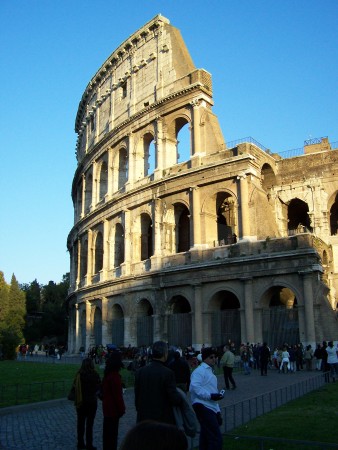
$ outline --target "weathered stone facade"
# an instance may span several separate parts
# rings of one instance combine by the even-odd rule
[[[325,339],[338,339],[336,290],[338,269],[338,166],[338,149],[332,149],[327,138],[308,143],[300,156],[285,159],[264,149],[252,139],[227,146],[213,110],[211,74],[195,67],[179,32],[163,16],[157,16],[119,46],[98,71],[87,86],[80,103],[76,120],[78,166],[73,180],[72,193],[75,215],[74,225],[68,236],[68,247],[71,258],[71,284],[69,296],[69,350],[76,353],[81,346],[113,343],[126,346],[147,345],[157,339],[167,339],[171,344],[200,346],[204,344],[220,345],[228,340],[258,342],[266,340],[272,345],[286,341],[312,343]],[[180,137],[184,130],[189,132],[190,158],[180,163]]]

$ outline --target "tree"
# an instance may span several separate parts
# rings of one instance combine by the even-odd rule
[[[25,293],[20,288],[14,274],[12,275],[11,284],[8,286],[5,281],[1,271],[0,280],[0,294],[2,309],[1,309],[0,332],[0,342],[4,356],[9,359],[15,357],[16,353],[16,347],[19,345],[23,338],[23,328],[25,323],[26,307],[26,302]]]
[[[40,285],[36,279],[34,281],[29,284],[25,284],[21,286],[21,289],[25,292],[26,296],[26,304],[27,314],[35,313],[41,311],[41,290],[42,286]]]

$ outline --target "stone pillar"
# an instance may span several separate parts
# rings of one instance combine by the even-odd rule
[[[190,190],[192,193],[192,205],[191,209],[193,230],[193,247],[197,247],[201,245],[201,219],[200,196],[200,189],[197,187],[191,187]]]
[[[204,341],[203,338],[203,331],[202,308],[202,288],[201,284],[196,284],[198,285],[194,285],[194,314],[193,333],[192,340],[193,340],[192,344],[195,349],[200,349]]]
[[[98,165],[96,161],[95,160],[92,164],[92,175],[93,179],[92,184],[92,193],[91,206],[91,210],[95,209],[97,202],[98,182],[99,182],[97,178],[97,171]]]
[[[82,174],[82,196],[81,207],[80,216],[81,218],[84,217],[85,211],[85,200],[86,182],[85,176],[86,175]]]
[[[156,167],[154,171],[155,172],[159,171],[161,173],[164,167],[164,153],[163,138],[162,140],[163,134],[163,121],[161,117],[157,117],[156,120],[156,127],[155,125],[156,134],[155,138],[156,150],[155,161],[157,162]]]
[[[108,300],[106,297],[102,297],[101,302],[102,323],[102,344],[104,345],[110,342],[111,340],[108,335]]]
[[[113,150],[114,149],[110,148],[108,150],[108,174],[107,178],[108,186],[107,195],[109,199],[112,197],[113,191],[113,173],[114,175],[113,166]]]
[[[193,156],[201,152],[201,143],[200,122],[200,116],[201,118],[200,109],[200,102],[199,100],[195,100],[191,102],[193,115],[192,119],[193,125],[193,130],[192,147],[191,156]]]
[[[162,323],[161,316],[157,314],[158,315],[153,315],[153,338],[154,342],[161,340],[163,340],[163,336]]]
[[[239,201],[240,207],[240,220],[239,222],[241,234],[239,237],[243,240],[247,239],[250,235],[249,209],[248,187],[247,182],[247,178],[244,173],[237,176],[237,180],[239,180],[240,202]]]
[[[158,198],[157,197],[154,201],[154,218],[153,216],[154,224],[154,256],[161,256],[161,237],[162,219],[161,208],[162,204],[162,200]]]
[[[137,179],[136,175],[137,171],[136,160],[136,156],[134,146],[134,138],[132,133],[129,133],[128,136],[127,160],[128,168],[128,178],[126,182],[126,188],[127,190],[127,186],[132,187]]]
[[[244,279],[244,287],[245,309],[245,321],[246,327],[245,325],[246,335],[244,341],[252,343],[255,342],[254,330],[253,309],[252,286],[252,279]]]
[[[130,268],[132,253],[132,243],[131,239],[132,235],[130,214],[131,214],[129,210],[127,209],[125,210],[124,211],[124,239],[125,257],[125,261],[120,265],[123,269],[124,274],[126,275],[130,274]]]
[[[77,252],[77,259],[76,278],[76,290],[79,286],[81,281],[80,277],[81,273],[81,241],[82,240],[78,239]]]
[[[73,345],[73,353],[78,353],[81,345],[80,338],[81,340],[80,331],[80,316],[79,305],[77,304],[75,304],[75,349]]]
[[[103,227],[103,257],[102,280],[107,280],[107,276],[109,268],[109,222],[108,220],[104,220]]]
[[[87,280],[86,284],[88,285],[92,284],[93,266],[93,233],[91,229],[89,229],[88,232],[88,241],[87,270],[87,274],[86,276]]]
[[[86,336],[85,343],[86,341],[85,349],[86,354],[91,344],[92,327],[91,320],[91,305],[90,301],[86,300],[85,306],[86,308],[86,323],[85,328],[86,332]]]
[[[304,304],[304,310],[306,329],[306,334],[305,338],[307,344],[311,344],[313,348],[315,345],[315,335],[314,312],[314,304],[313,306],[314,300],[313,295],[312,282],[313,272],[309,270],[309,271],[300,272],[303,277],[303,282]]]

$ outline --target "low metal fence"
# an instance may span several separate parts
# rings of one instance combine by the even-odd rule
[[[60,381],[26,383],[21,383],[0,385],[0,407],[37,402],[66,397],[70,389],[70,384],[69,380],[62,380]]]

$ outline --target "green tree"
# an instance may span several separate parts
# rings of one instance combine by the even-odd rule
[[[34,281],[28,284],[21,285],[21,289],[25,292],[26,296],[26,302],[27,314],[35,313],[41,311],[41,290],[42,286],[40,285],[36,279]]]
[[[7,316],[8,312],[9,298],[9,287],[5,280],[3,271],[0,271],[0,326]]]

